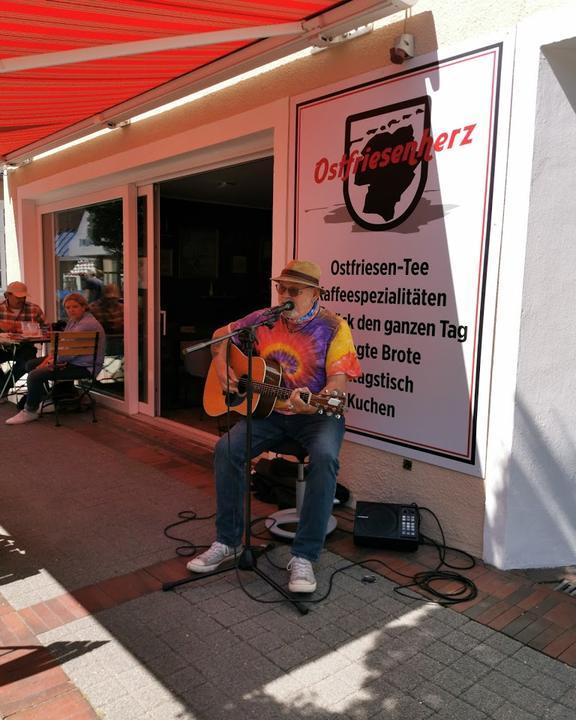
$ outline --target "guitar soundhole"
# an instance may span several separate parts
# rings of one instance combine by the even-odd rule
[[[248,378],[245,374],[238,379],[238,389],[240,396],[245,397],[247,390],[248,382]]]
[[[232,408],[241,405],[245,399],[245,395],[240,393],[223,393],[225,396],[226,406]]]

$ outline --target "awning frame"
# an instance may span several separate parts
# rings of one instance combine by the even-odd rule
[[[98,130],[122,125],[133,117],[260,67],[314,45],[330,45],[325,41],[393,14],[410,9],[419,0],[356,0],[338,6],[302,23],[285,23],[274,27],[285,29],[289,34],[268,36],[193,71],[117,105],[101,113],[92,116],[6,155],[2,159],[4,163],[14,166],[27,162],[34,156],[91,134]],[[265,27],[246,29],[258,35]],[[195,36],[188,36],[191,42]],[[5,59],[4,65],[10,62]]]

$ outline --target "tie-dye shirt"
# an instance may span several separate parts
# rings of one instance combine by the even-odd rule
[[[345,320],[325,308],[321,307],[316,315],[294,332],[290,332],[287,322],[281,317],[272,328],[260,326],[255,329],[256,340],[255,353],[266,360],[273,359],[282,366],[282,385],[287,388],[308,387],[312,393],[317,394],[326,386],[328,375],[344,374],[350,378],[358,377],[362,373],[349,326]],[[230,324],[230,330],[237,330],[255,324],[263,318],[264,310],[260,310]],[[281,409],[285,404],[277,401],[276,408]]]

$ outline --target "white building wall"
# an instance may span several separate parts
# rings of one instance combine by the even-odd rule
[[[532,182],[526,252],[512,451],[507,474],[507,526],[502,563],[507,566],[526,567],[572,564],[576,557],[576,385],[573,368],[576,355],[576,323],[573,316],[576,303],[575,269],[576,265],[576,97],[576,44],[575,40],[544,47],[539,72]]]

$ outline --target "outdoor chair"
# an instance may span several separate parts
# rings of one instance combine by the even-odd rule
[[[95,400],[91,394],[96,380],[96,361],[97,357],[99,333],[95,331],[87,332],[53,332],[50,351],[54,359],[54,370],[49,382],[47,394],[40,406],[40,415],[42,416],[46,406],[53,406],[56,422],[56,426],[60,426],[59,409],[65,407],[75,407],[80,409],[85,399],[88,401],[92,414],[92,421],[97,422],[95,411]],[[81,355],[87,355],[92,357],[91,367],[87,367],[89,377],[74,380],[59,377],[58,363],[67,362],[67,358],[75,357]],[[75,388],[73,395],[66,393],[60,393],[59,389],[66,384]]]

